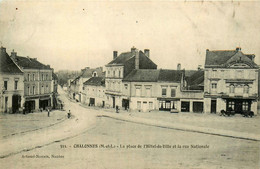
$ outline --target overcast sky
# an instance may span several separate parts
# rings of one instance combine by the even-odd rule
[[[119,53],[129,51],[132,45],[141,50],[146,48],[150,49],[150,57],[157,64],[159,68],[176,69],[177,64],[181,62],[182,68],[189,69],[196,69],[198,65],[204,65],[206,49],[215,50],[232,50],[239,46],[242,48],[242,52],[256,55],[255,63],[260,64],[260,2],[254,2],[171,2],[109,2],[55,1],[40,1],[36,2],[22,1],[0,1],[0,45],[5,46],[10,53],[13,48],[21,56],[27,56],[36,58],[43,63],[49,64],[56,70],[65,69],[78,70],[85,67],[94,67],[103,66],[109,62],[112,58],[114,49]]]

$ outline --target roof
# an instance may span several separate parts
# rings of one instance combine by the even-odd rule
[[[206,53],[205,67],[211,66],[224,67],[225,67],[235,59],[238,60],[238,58],[244,62],[246,62],[250,65],[253,66],[257,66],[252,59],[255,56],[252,54],[245,54],[241,52],[241,48],[237,48],[236,50],[221,50],[211,51],[207,50]]]
[[[99,86],[105,86],[105,78],[103,77],[93,77],[91,78],[82,84],[84,84],[84,85]]]
[[[129,73],[123,80],[123,81],[134,82],[180,82],[181,80],[182,75],[182,71],[173,70],[163,69],[158,69],[160,70],[154,69],[137,69],[139,70],[134,70]]]
[[[204,83],[204,71],[202,70],[197,70],[194,74],[185,78],[186,79],[187,85],[189,90],[199,90],[203,89]],[[186,75],[186,72],[185,73]]]
[[[129,59],[130,61],[130,59],[135,57],[135,54],[131,52],[125,52],[123,53],[122,53],[117,57],[107,64],[108,66],[111,65],[115,65],[120,64],[124,65]],[[156,65],[157,68],[157,65],[148,57],[140,50],[139,53],[140,65],[140,69],[143,63],[144,64],[146,63]],[[146,62],[143,62],[144,61]]]
[[[3,73],[21,74],[23,73],[18,67],[12,60],[9,55],[5,52],[4,53],[1,49],[0,54],[0,72]]]
[[[99,68],[86,68],[83,70],[81,75],[79,76],[83,78],[88,78],[92,77],[94,71],[95,72],[96,72],[98,77],[104,77],[103,68],[101,67],[97,67]]]
[[[58,76],[54,73],[52,73],[52,76],[54,80],[58,80]]]
[[[38,62],[36,58],[32,58],[26,57],[16,56],[16,59],[15,60],[18,65],[24,69],[38,69],[53,70],[50,67],[50,66],[45,65],[39,62],[39,60]]]

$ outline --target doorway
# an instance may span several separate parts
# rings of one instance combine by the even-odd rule
[[[113,103],[113,108],[115,108],[115,97],[113,95],[112,99]]]
[[[217,104],[216,100],[211,100],[211,113],[217,114],[216,113],[216,104]]]
[[[19,112],[19,108],[21,107],[21,96],[17,95],[13,95],[12,98],[12,113],[16,113]]]

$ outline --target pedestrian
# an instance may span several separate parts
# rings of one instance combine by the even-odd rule
[[[116,113],[119,113],[119,108],[120,107],[116,106]]]
[[[61,102],[61,110],[63,110],[63,104]]]
[[[71,117],[71,113],[69,109],[68,115],[68,119]]]
[[[47,108],[48,116],[49,117],[50,116],[50,112],[49,108]]]

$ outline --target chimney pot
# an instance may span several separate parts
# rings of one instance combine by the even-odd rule
[[[144,49],[145,56],[146,55],[149,59],[150,55],[150,50],[148,49]]]
[[[181,65],[182,64],[178,63],[177,68],[177,70],[181,70]]]
[[[241,47],[237,47],[236,50],[237,51],[241,51]]]
[[[206,52],[210,51],[208,50],[210,49],[206,49]]]
[[[133,46],[131,49],[131,53],[134,54],[136,50],[137,49]]]
[[[2,46],[1,47],[1,52],[6,53],[6,48]]]
[[[114,60],[117,56],[118,52],[117,51],[113,51],[113,58]]]

